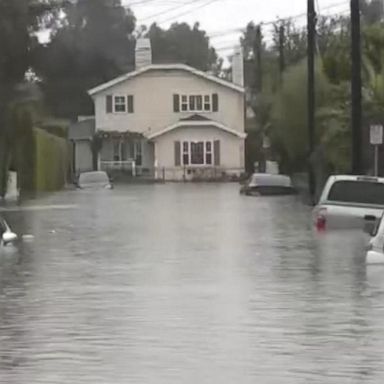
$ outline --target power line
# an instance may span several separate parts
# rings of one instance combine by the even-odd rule
[[[234,41],[231,45],[229,41],[226,41],[227,44],[222,46],[218,46],[217,48],[214,46],[216,52],[223,52],[231,50],[233,50],[235,46],[239,44],[239,42]],[[333,16],[342,16],[350,12],[349,9],[347,9],[340,12],[333,14]],[[245,29],[240,29],[240,28],[235,31],[245,32]],[[269,23],[262,23],[262,26],[268,25],[271,23],[267,22]],[[269,43],[273,43],[271,42],[273,41],[270,37],[269,42]],[[264,37],[264,41],[265,43],[265,39]]]
[[[185,0],[187,1],[166,0],[138,0],[130,2],[124,4],[123,7],[125,8],[129,8],[133,6],[141,5],[145,5],[152,2],[157,2],[156,6],[157,5],[160,5],[172,3],[175,4],[175,3],[179,5],[185,5],[189,3],[191,1]]]
[[[138,1],[134,1],[126,4],[124,7],[129,7],[139,5],[145,4],[156,1],[158,0],[136,0]]]
[[[173,16],[160,22],[159,24],[162,24],[166,22],[172,21],[191,12],[191,11],[195,11],[197,10],[208,6],[215,2],[220,1],[218,0],[210,0],[205,3],[193,8],[193,9],[188,10]]]
[[[305,17],[307,16],[307,15],[306,11],[302,13],[298,14],[291,16],[290,16],[283,18],[279,18],[272,20],[264,22],[260,22],[259,24],[261,24],[264,28],[264,26],[273,25],[278,22],[290,21]],[[230,29],[219,31],[214,32],[208,35],[208,37],[212,38],[219,37],[223,36],[227,34],[232,34],[241,32],[245,32],[245,28],[232,28],[234,29]],[[343,1],[343,2],[332,4],[328,6],[323,8],[322,11],[329,10],[343,5],[347,5],[349,1]]]
[[[176,10],[183,8],[189,5],[192,5],[199,2],[204,1],[202,0],[192,0],[188,2],[175,7],[169,8],[165,10],[155,13],[149,16],[145,17],[138,21],[141,22],[158,17],[166,14],[171,13]]]

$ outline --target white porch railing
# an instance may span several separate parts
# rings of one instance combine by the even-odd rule
[[[127,160],[125,161],[101,161],[99,162],[99,166],[100,170],[108,172],[109,171],[130,171],[132,172],[132,176],[136,176],[137,172],[136,171],[136,165],[135,160]]]

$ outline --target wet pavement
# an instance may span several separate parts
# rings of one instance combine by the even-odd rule
[[[193,185],[169,184],[118,187],[112,191],[67,191],[37,199],[5,215],[17,232],[34,235],[34,240],[22,243],[17,250],[10,249],[0,255],[0,383],[30,384],[137,383],[153,384],[274,383],[384,383],[384,268],[366,268],[363,255],[364,234],[359,232],[315,233],[311,228],[310,210],[295,197],[259,198],[240,196],[237,185]]]

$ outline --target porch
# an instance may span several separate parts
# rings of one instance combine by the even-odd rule
[[[153,149],[153,144],[149,143],[142,135],[128,132],[124,133],[110,132],[104,132],[99,134],[99,144],[98,169],[114,175],[119,174],[135,177],[144,175],[147,168],[153,167],[154,156]]]

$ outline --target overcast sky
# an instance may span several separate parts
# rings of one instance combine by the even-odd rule
[[[156,21],[161,27],[167,27],[174,22],[185,22],[192,24],[198,20],[202,29],[213,35],[211,42],[218,50],[220,55],[224,56],[231,53],[231,46],[237,44],[241,32],[229,33],[232,29],[244,28],[249,21],[253,21],[257,23],[271,21],[279,17],[284,18],[304,13],[307,5],[307,0],[123,0],[125,5],[129,5],[134,12],[139,25],[143,24],[148,25]],[[347,13],[349,9],[349,0],[316,0],[317,11],[325,15],[339,13]],[[305,23],[305,17],[295,19],[300,23]],[[222,32],[218,37],[215,32]]]

